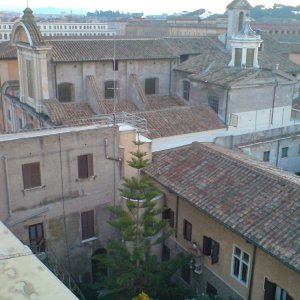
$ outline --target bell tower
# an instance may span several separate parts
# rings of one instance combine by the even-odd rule
[[[250,10],[252,7],[247,0],[233,0],[227,7],[228,20],[227,29],[226,47],[230,50],[231,48],[231,43],[230,41],[234,35],[237,35],[242,29],[247,16],[249,16]]]

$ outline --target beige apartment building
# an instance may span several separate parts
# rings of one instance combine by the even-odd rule
[[[163,253],[164,259],[181,251],[192,254],[191,264],[182,270],[181,280],[196,289],[204,291],[211,295],[218,295],[227,299],[251,299],[255,300],[300,299],[299,234],[299,192],[300,180],[296,176],[252,159],[237,151],[230,150],[211,144],[192,143],[192,145],[153,154],[153,163],[144,171],[153,178],[165,196],[165,204],[169,209],[165,217],[170,219],[170,226],[174,228],[174,235],[165,244]]]
[[[135,176],[133,169],[126,165],[126,161],[130,159],[130,152],[135,150],[134,141],[138,138],[144,142],[142,150],[148,152],[151,160],[150,147],[152,142],[141,134],[137,136],[136,131],[146,130],[141,118],[138,125],[133,115],[127,123],[121,122],[117,114],[113,117],[119,120],[117,125],[109,116],[102,117],[71,126],[63,126],[50,129],[41,129],[0,135],[0,167],[2,171],[0,175],[0,220],[25,244],[44,261],[48,262],[55,270],[59,270],[77,281],[89,283],[94,279],[98,268],[91,258],[96,253],[103,252],[107,240],[118,236],[117,232],[107,222],[112,216],[107,207],[120,205],[119,189],[121,176]]]

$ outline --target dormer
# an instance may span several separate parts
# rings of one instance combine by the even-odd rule
[[[229,64],[230,67],[251,68],[259,68],[258,59],[258,50],[262,42],[261,36],[256,34],[256,32],[252,29],[250,25],[250,20],[247,16],[243,25],[242,29],[237,35],[233,35],[230,41],[231,49],[231,60]]]
[[[236,35],[242,30],[246,17],[249,16],[250,10],[252,7],[247,0],[233,0],[227,7],[228,20],[227,31],[227,42],[226,40],[227,49],[231,49],[230,41],[234,35]]]

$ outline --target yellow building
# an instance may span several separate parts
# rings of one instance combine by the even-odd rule
[[[165,204],[169,209],[163,217],[170,218],[170,225],[174,227],[174,236],[165,243],[163,253],[165,258],[179,251],[185,251],[194,255],[189,267],[182,270],[181,279],[188,284],[211,295],[219,295],[226,298],[235,299],[271,300],[280,299],[300,299],[300,241],[299,216],[300,180],[296,176],[252,159],[236,151],[230,150],[211,144],[194,143],[188,146],[153,154],[153,164],[144,170],[151,176],[165,194]]]

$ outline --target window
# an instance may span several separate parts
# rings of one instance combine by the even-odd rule
[[[270,151],[264,151],[263,156],[263,161],[265,162],[269,162],[270,160]]]
[[[145,79],[145,94],[148,95],[152,95],[156,94],[157,90],[158,83],[158,79],[156,78],[149,78]]]
[[[250,258],[249,254],[248,254],[238,247],[234,246],[233,250],[231,266],[231,275],[237,279],[239,281],[245,285],[249,284],[248,283],[249,270],[250,262]]]
[[[246,56],[246,67],[253,67],[254,53],[254,49],[247,49]]]
[[[105,84],[105,99],[114,99],[115,97],[117,86],[117,82],[115,81],[106,81]]]
[[[186,80],[185,79],[182,83],[183,91],[182,96],[185,100],[189,100],[190,92],[190,82]]]
[[[184,219],[183,233],[184,237],[186,240],[191,241],[192,237],[192,224],[188,222],[188,221]]]
[[[85,240],[91,238],[95,236],[94,227],[94,210],[89,210],[91,211],[82,212],[81,215],[81,220],[82,236],[82,240]]]
[[[27,82],[28,96],[32,98],[33,96],[33,75],[32,71],[33,73],[32,66],[32,61],[28,60],[26,60],[26,64],[27,78]]]
[[[45,250],[45,243],[44,236],[43,223],[37,223],[39,224],[30,225],[29,228],[29,238],[30,246],[31,250],[35,253],[40,252],[44,252]]]
[[[58,98],[60,102],[68,102],[72,101],[73,96],[74,88],[72,83],[61,83],[59,84],[58,85]]]
[[[166,261],[170,259],[170,248],[168,247],[164,244],[162,246],[162,261]]]
[[[220,246],[219,243],[212,239],[206,236],[203,236],[203,254],[209,256],[211,256],[211,263],[214,264],[218,263],[219,259],[219,250]]]
[[[237,67],[241,67],[242,57],[242,48],[236,48],[235,51],[235,66]]]
[[[187,60],[189,56],[187,54],[183,54],[181,55],[180,56],[180,63],[181,63]]]
[[[213,285],[208,282],[207,281],[206,288],[206,294],[211,297],[216,296],[218,295],[217,290]]]
[[[208,99],[208,105],[217,113],[218,113],[219,101],[219,97],[217,96],[209,96]]]
[[[172,209],[165,207],[165,209],[162,214],[162,219],[167,220],[169,220],[169,223],[170,227],[174,228],[174,211]]]
[[[18,118],[19,125],[19,129],[22,129],[23,127],[23,123],[22,118]]]
[[[286,147],[283,147],[281,150],[281,157],[284,158],[288,157],[288,149],[290,148]]]
[[[118,60],[114,60],[113,63],[113,69],[114,71],[118,71],[118,67],[119,61]]]
[[[189,284],[190,284],[191,280],[190,266],[188,265],[186,265],[182,267],[181,272],[181,276],[184,281]]]
[[[11,113],[9,109],[7,111],[7,118],[10,122],[11,120]]]
[[[93,170],[93,154],[85,154],[87,155],[82,155],[78,156],[78,178],[83,179],[83,178],[87,178],[94,175]]]
[[[40,168],[40,164],[39,162],[35,162],[33,163],[23,164],[22,167],[23,183],[24,189],[28,189],[41,186],[41,179]]]
[[[265,290],[264,295],[264,300],[293,300],[293,299],[284,289],[269,281],[267,280],[269,279],[265,278],[264,289]]]
[[[238,31],[242,31],[241,30],[243,26],[244,20],[244,14],[245,13],[241,12],[240,11],[239,16]]]

